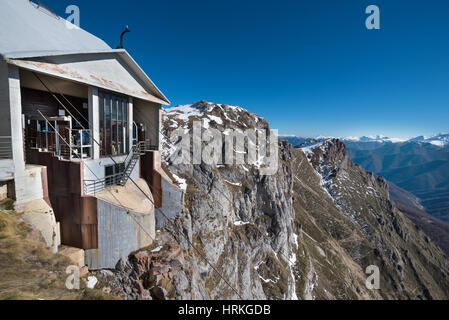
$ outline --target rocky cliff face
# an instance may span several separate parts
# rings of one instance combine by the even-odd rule
[[[174,165],[168,157],[176,147],[165,141],[165,171],[186,190],[184,213],[158,231],[157,241],[152,247],[122,259],[114,272],[115,287],[128,299],[240,299],[313,299],[440,299],[449,297],[448,262],[442,251],[397,210],[389,198],[387,182],[366,172],[349,159],[345,146],[338,140],[330,140],[308,148],[294,149],[285,141],[279,141],[279,164],[277,174],[269,176],[261,175],[259,165]],[[190,129],[194,120],[201,120],[204,128],[217,128],[224,132],[231,129],[256,129],[264,132],[270,128],[264,119],[239,107],[214,104],[202,101],[195,104],[168,109],[164,117],[164,130],[168,137],[177,128]],[[367,290],[365,269],[373,264],[380,269],[380,290]]]
[[[304,206],[307,212],[317,216],[316,224],[321,233],[328,234],[325,246],[336,241],[338,246],[344,250],[345,259],[351,259],[348,265],[353,267],[353,275],[371,265],[379,266],[381,281],[381,290],[375,292],[383,299],[440,299],[448,297],[448,261],[442,251],[422,232],[395,207],[389,197],[387,182],[382,178],[377,178],[372,174],[367,172],[350,160],[345,145],[338,140],[330,140],[317,145],[303,149],[307,162],[316,172],[316,182],[328,196],[319,203],[329,202],[331,208],[324,209],[307,207],[307,200]],[[299,169],[303,176],[308,168]],[[357,294],[360,288],[357,284],[354,290]],[[293,188],[301,194],[301,188]],[[332,248],[328,248],[325,252],[332,252]],[[324,240],[315,239],[321,244]],[[352,299],[358,297],[349,295]]]

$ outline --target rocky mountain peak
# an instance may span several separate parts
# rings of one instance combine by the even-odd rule
[[[176,165],[165,163],[165,171],[186,183],[184,208],[182,214],[164,227],[156,240],[157,252],[149,251],[135,254],[121,262],[116,274],[128,298],[181,299],[237,299],[234,289],[245,299],[420,299],[447,298],[449,294],[448,261],[442,252],[396,208],[389,198],[385,180],[367,172],[350,160],[345,144],[340,139],[327,139],[301,149],[296,149],[282,139],[279,144],[279,165],[276,175],[262,175],[257,166],[227,165],[212,166],[204,164]],[[240,107],[200,101],[193,104],[165,109],[163,120],[164,131],[168,133],[177,129],[190,130],[194,121],[202,121],[203,128],[213,127],[225,131],[229,129],[269,129],[266,120]],[[374,265],[381,269],[381,290],[370,290],[365,286],[366,268]]]
[[[331,164],[339,167],[346,168],[348,158],[349,160],[348,152],[344,143],[339,139],[329,139],[327,140],[316,144],[302,149],[307,155],[311,161],[313,165],[320,165]]]
[[[265,119],[247,110],[237,106],[222,104],[218,104],[203,100],[187,105],[180,105],[170,108],[164,110],[163,116],[164,128],[169,133],[175,129],[180,128],[188,129],[192,127],[193,121],[201,121],[204,129],[211,127],[224,130],[227,129],[238,129],[242,130],[253,129],[268,129],[268,124]]]

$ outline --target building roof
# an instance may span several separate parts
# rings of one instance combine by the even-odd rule
[[[130,68],[148,89],[148,94],[157,97],[160,103],[167,105],[169,101],[128,53],[124,50],[114,50],[102,40],[80,28],[71,28],[67,27],[68,22],[48,9],[28,0],[0,0],[0,56],[11,63],[18,59],[27,59],[71,55],[77,55],[111,53],[130,67]],[[142,94],[135,97],[142,98],[148,95]],[[145,99],[155,102],[154,99]],[[33,71],[45,71],[36,69]],[[75,73],[79,70],[71,70]],[[19,66],[20,63],[13,63]]]
[[[0,38],[0,54],[5,58],[20,58],[36,56],[41,56],[67,52],[91,52],[106,51],[111,49],[105,42],[84,30],[80,28],[67,28],[68,22],[45,8],[27,0],[2,0],[0,3],[0,30],[2,36]]]
[[[57,78],[71,81],[123,94],[140,99],[164,105],[170,104],[167,100],[160,97],[154,93],[154,90],[149,90],[142,87],[136,82],[130,82],[111,80],[113,77],[105,77],[100,71],[87,71],[83,68],[74,68],[54,63],[31,60],[17,59],[9,59],[8,63],[16,66],[24,70],[43,74]],[[98,65],[103,63],[106,67],[110,67],[104,63],[106,62],[94,62]],[[149,88],[148,84],[144,84],[146,88]],[[118,68],[116,71],[120,71]]]

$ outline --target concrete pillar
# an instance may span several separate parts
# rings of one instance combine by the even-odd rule
[[[1,139],[2,143],[10,143],[11,131],[10,113],[9,92],[9,75],[8,66],[6,62],[0,59],[0,137],[6,137]],[[0,181],[8,181],[14,179],[14,163],[12,157],[9,159],[0,159]],[[7,145],[3,145],[4,147]]]
[[[99,100],[98,89],[89,85],[88,92],[88,100],[89,122],[89,128],[91,132],[93,138],[92,142],[93,148],[93,156],[92,154],[93,159],[100,159],[100,147],[98,143],[100,143],[100,130],[99,107]]]
[[[154,153],[154,162],[155,170],[160,171],[161,167],[161,156],[162,140],[162,136],[161,132],[162,130],[161,126],[162,122],[162,111],[160,106],[157,110],[157,126],[156,131],[157,129],[158,145],[158,149],[159,150]]]
[[[1,61],[0,66],[0,95],[1,109],[0,118],[0,136],[11,136],[12,152],[13,158],[15,161],[15,169],[23,171],[25,167],[23,143],[22,120],[22,112],[19,69],[15,66],[7,65],[5,61]]]
[[[7,65],[8,72],[8,76],[9,114],[10,131],[12,146],[12,153],[14,164],[14,176],[15,186],[16,206],[19,207],[27,201],[27,190],[25,168],[22,120],[22,111],[21,96],[20,81],[19,68],[15,66]]]
[[[133,101],[132,97],[129,97],[128,102],[128,119],[129,117],[128,124],[128,133],[129,131],[128,138],[129,142],[128,147],[129,145],[129,150],[130,152],[133,146],[133,128],[134,114],[134,110]]]
[[[10,109],[9,96],[9,75],[8,64],[4,61],[0,59],[0,136],[9,137],[11,136]]]

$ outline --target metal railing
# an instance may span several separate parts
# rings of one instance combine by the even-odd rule
[[[147,152],[147,144],[148,143],[140,141],[142,142],[139,142],[131,148],[131,151],[130,151],[125,159],[124,164],[125,162],[125,167],[127,167],[130,161],[135,154],[137,154],[141,155],[145,153],[146,150]]]
[[[95,194],[104,190],[109,187],[116,185],[120,185],[119,184],[122,179],[123,175],[123,173],[119,173],[114,175],[113,175],[103,178],[105,179],[93,180],[84,180],[84,194],[87,195]]]
[[[51,152],[65,160],[81,160],[90,159],[93,154],[93,148],[91,130],[83,130],[64,128],[59,128],[57,133],[49,131],[44,132],[36,131],[30,131],[30,134],[27,138],[29,147],[41,149]],[[61,137],[66,141],[64,142]]]
[[[13,159],[12,148],[12,138],[7,136],[0,136],[0,159]]]
[[[131,148],[131,150],[128,154],[124,162],[124,171],[98,180],[84,180],[84,194],[89,195],[94,194],[100,192],[109,187],[115,185],[123,185],[127,181],[133,170],[136,163],[134,158],[144,155],[148,151],[153,151],[158,150],[158,147],[150,144],[148,141],[141,141]]]
[[[74,155],[76,159],[80,159],[82,160],[87,159],[92,157],[92,152],[93,148],[91,130],[72,130],[72,137],[71,154],[70,152],[72,158],[70,159],[71,161]]]

